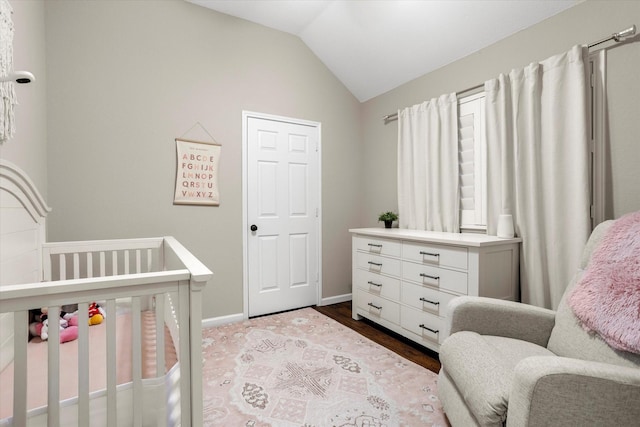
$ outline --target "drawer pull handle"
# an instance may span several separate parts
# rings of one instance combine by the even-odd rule
[[[423,273],[420,273],[421,278],[422,277],[429,278],[434,280],[438,280],[441,278],[438,276],[434,276]]]
[[[368,303],[368,305],[378,310],[381,310],[382,308],[381,306],[377,306],[372,303]]]
[[[438,253],[434,253],[422,251],[419,251],[420,255],[424,255],[429,256],[438,257],[441,255]]]
[[[425,298],[421,297],[420,300],[421,301],[429,303],[435,305],[439,305],[440,303],[436,301],[431,301]]]
[[[438,334],[439,332],[439,330],[435,330],[425,326],[424,324],[420,324],[419,327],[423,329],[427,330],[435,334]]]
[[[372,281],[368,281],[367,283],[374,286],[381,287],[382,285],[383,284],[376,283]]]
[[[373,265],[380,267],[382,267],[382,263],[377,263],[370,261],[369,260],[368,264]]]
[[[382,244],[378,244],[368,243],[368,246],[373,247],[382,248]]]

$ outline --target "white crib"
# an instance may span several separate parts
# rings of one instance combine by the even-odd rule
[[[201,291],[213,274],[173,237],[57,243],[44,243],[45,218],[49,210],[30,180],[19,167],[0,159],[0,370],[13,369],[12,415],[0,420],[0,425],[97,426],[163,426],[167,425],[202,426],[202,408]],[[77,394],[70,398],[60,396],[60,367],[68,345],[60,343],[58,327],[50,327],[48,341],[37,344],[47,347],[47,390],[29,390],[28,350],[30,309],[48,307],[50,319],[57,319],[62,305],[78,304],[77,372]],[[90,389],[90,378],[96,367],[90,352],[90,337],[93,326],[88,326],[88,305],[99,300],[105,310],[105,360],[106,384],[99,390]],[[130,322],[130,381],[118,384],[119,367],[118,338],[116,323],[122,307],[126,307]],[[46,406],[28,408],[28,394],[46,392]],[[178,361],[171,367],[166,367],[165,348],[174,348]],[[143,359],[154,358],[152,373],[143,375]],[[152,332],[143,329],[144,318],[151,319]]]

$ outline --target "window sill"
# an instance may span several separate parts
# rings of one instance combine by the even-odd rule
[[[460,231],[462,233],[468,233],[485,234],[487,233],[486,226],[485,226],[463,225],[465,226],[461,226]]]

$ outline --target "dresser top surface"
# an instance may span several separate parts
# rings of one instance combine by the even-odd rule
[[[359,235],[422,242],[437,243],[453,245],[480,247],[517,243],[521,242],[521,238],[501,238],[484,234],[474,233],[453,233],[406,229],[394,228],[389,229],[385,228],[356,228],[348,230],[355,235]]]

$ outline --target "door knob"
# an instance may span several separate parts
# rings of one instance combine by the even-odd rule
[[[254,224],[250,226],[250,230],[253,232],[254,232],[258,230],[258,227]]]

